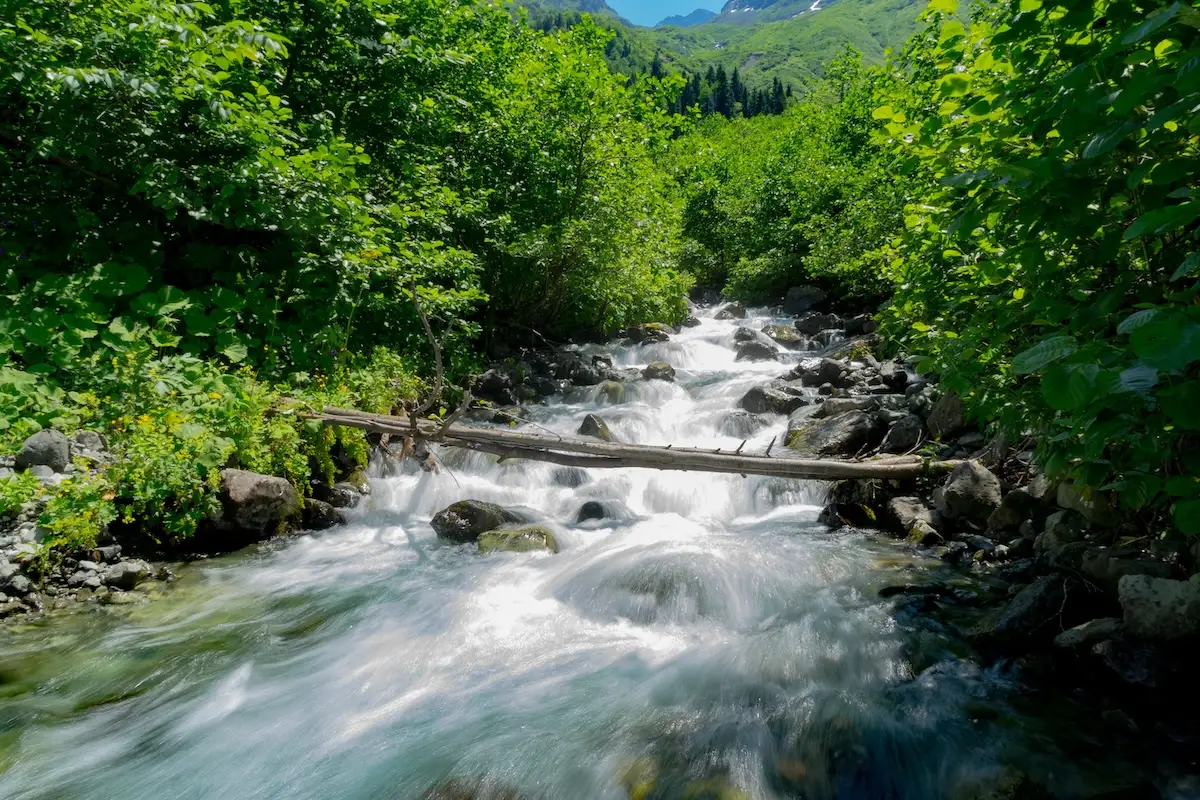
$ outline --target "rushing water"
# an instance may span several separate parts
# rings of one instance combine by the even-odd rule
[[[1084,751],[1061,753],[1046,710],[1014,711],[1010,677],[954,659],[954,640],[931,624],[916,627],[878,588],[935,569],[886,539],[864,532],[829,532],[815,522],[825,487],[813,482],[640,470],[572,470],[550,465],[443,452],[449,470],[437,476],[414,472],[375,480],[371,502],[344,527],[189,566],[165,596],[137,607],[102,607],[17,628],[0,639],[0,798],[222,798],[415,798],[446,779],[488,777],[536,798],[627,798],[622,776],[659,773],[649,798],[703,798],[734,785],[750,798],[956,798],[963,782],[990,781],[999,763],[1014,763],[1053,782],[1067,796],[1083,793],[1088,775],[1109,774]],[[707,319],[664,344],[588,349],[609,354],[618,368],[665,359],[678,369],[678,382],[630,382],[623,397],[581,388],[534,410],[535,425],[572,435],[588,412],[600,413],[623,441],[763,448],[785,428],[782,416],[755,426],[735,409],[747,388],[781,373],[781,365],[734,362],[733,323]],[[560,554],[489,554],[437,541],[428,522],[437,510],[466,497],[521,507],[556,531]],[[576,511],[588,499],[606,502],[615,518],[575,525]]]

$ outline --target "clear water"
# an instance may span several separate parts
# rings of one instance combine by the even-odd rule
[[[346,527],[184,567],[181,581],[149,605],[95,609],[15,628],[0,639],[0,798],[20,798],[414,798],[445,779],[489,776],[536,798],[627,798],[621,775],[634,763],[657,763],[655,798],[703,797],[694,781],[738,787],[750,798],[955,798],[963,781],[988,780],[1001,761],[1050,774],[1069,797],[1094,773],[1118,768],[1060,752],[1044,711],[1012,711],[1008,678],[950,659],[913,678],[914,633],[877,589],[933,568],[884,538],[865,532],[829,532],[815,523],[825,486],[809,482],[637,470],[571,471],[549,465],[446,452],[443,475],[412,473],[375,480],[371,501]],[[678,381],[628,384],[625,398],[602,397],[595,386],[535,408],[535,424],[572,435],[587,412],[600,413],[622,441],[762,448],[785,430],[782,416],[753,431],[734,411],[747,388],[784,371],[778,363],[735,363],[732,323],[707,319],[662,345],[588,349],[610,354],[618,368],[665,358],[678,369]],[[428,524],[435,511],[465,497],[521,507],[556,530],[561,553],[477,555],[472,547],[439,543]],[[618,520],[573,524],[580,505],[594,499],[616,504]],[[925,629],[936,659],[950,654],[949,638]]]

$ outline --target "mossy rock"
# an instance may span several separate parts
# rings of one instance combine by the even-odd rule
[[[581,435],[599,439],[606,442],[614,442],[615,439],[604,419],[594,414],[587,414],[577,432]]]
[[[654,789],[658,778],[657,764],[650,758],[643,757],[635,760],[629,764],[622,770],[620,778],[622,784],[628,792],[631,800],[646,800]]]
[[[488,553],[497,551],[516,552],[530,552],[542,550],[548,550],[553,553],[559,552],[557,542],[552,532],[541,526],[530,526],[525,528],[492,530],[481,535],[478,540],[479,553]]]
[[[627,390],[625,385],[619,381],[607,380],[598,385],[596,398],[597,402],[603,401],[609,404],[620,404],[626,402],[627,398]]]

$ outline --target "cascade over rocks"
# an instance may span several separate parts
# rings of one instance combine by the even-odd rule
[[[669,363],[662,361],[653,361],[642,371],[643,377],[647,380],[660,380],[673,382],[675,378],[675,370]]]
[[[466,499],[453,504],[435,514],[431,521],[431,526],[439,537],[462,543],[476,542],[481,534],[512,524],[524,522],[524,517],[497,504],[478,500]]]
[[[781,325],[767,325],[762,328],[762,333],[776,343],[792,349],[799,349],[806,341],[795,328]]]

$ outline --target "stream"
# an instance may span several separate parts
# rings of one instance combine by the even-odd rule
[[[880,588],[936,574],[974,590],[966,578],[876,532],[827,529],[816,522],[826,487],[816,482],[647,470],[584,470],[443,451],[446,471],[375,477],[371,498],[343,528],[286,539],[180,568],[180,580],[150,603],[55,615],[0,632],[0,797],[10,800],[253,798],[416,798],[445,781],[486,779],[529,798],[597,799],[656,798],[980,798],[1024,795],[986,794],[1020,770],[1068,797],[1096,797],[1096,788],[1137,783],[1142,773],[1099,720],[1063,696],[1030,698],[1014,668],[975,665],[950,626],[914,615],[898,598],[880,599]],[[740,396],[788,366],[734,362],[733,330],[778,321],[759,309],[750,320],[717,321],[709,314],[665,344],[586,346],[622,368],[665,359],[678,369],[677,380],[623,383],[623,394],[582,386],[533,409],[533,425],[573,436],[586,413],[600,414],[620,441],[735,448],[761,452],[785,430],[785,417],[756,420],[736,411]],[[555,531],[561,552],[487,554],[438,540],[428,524],[435,511],[466,497],[517,507]],[[606,504],[610,518],[575,524],[579,506],[592,499]]]

